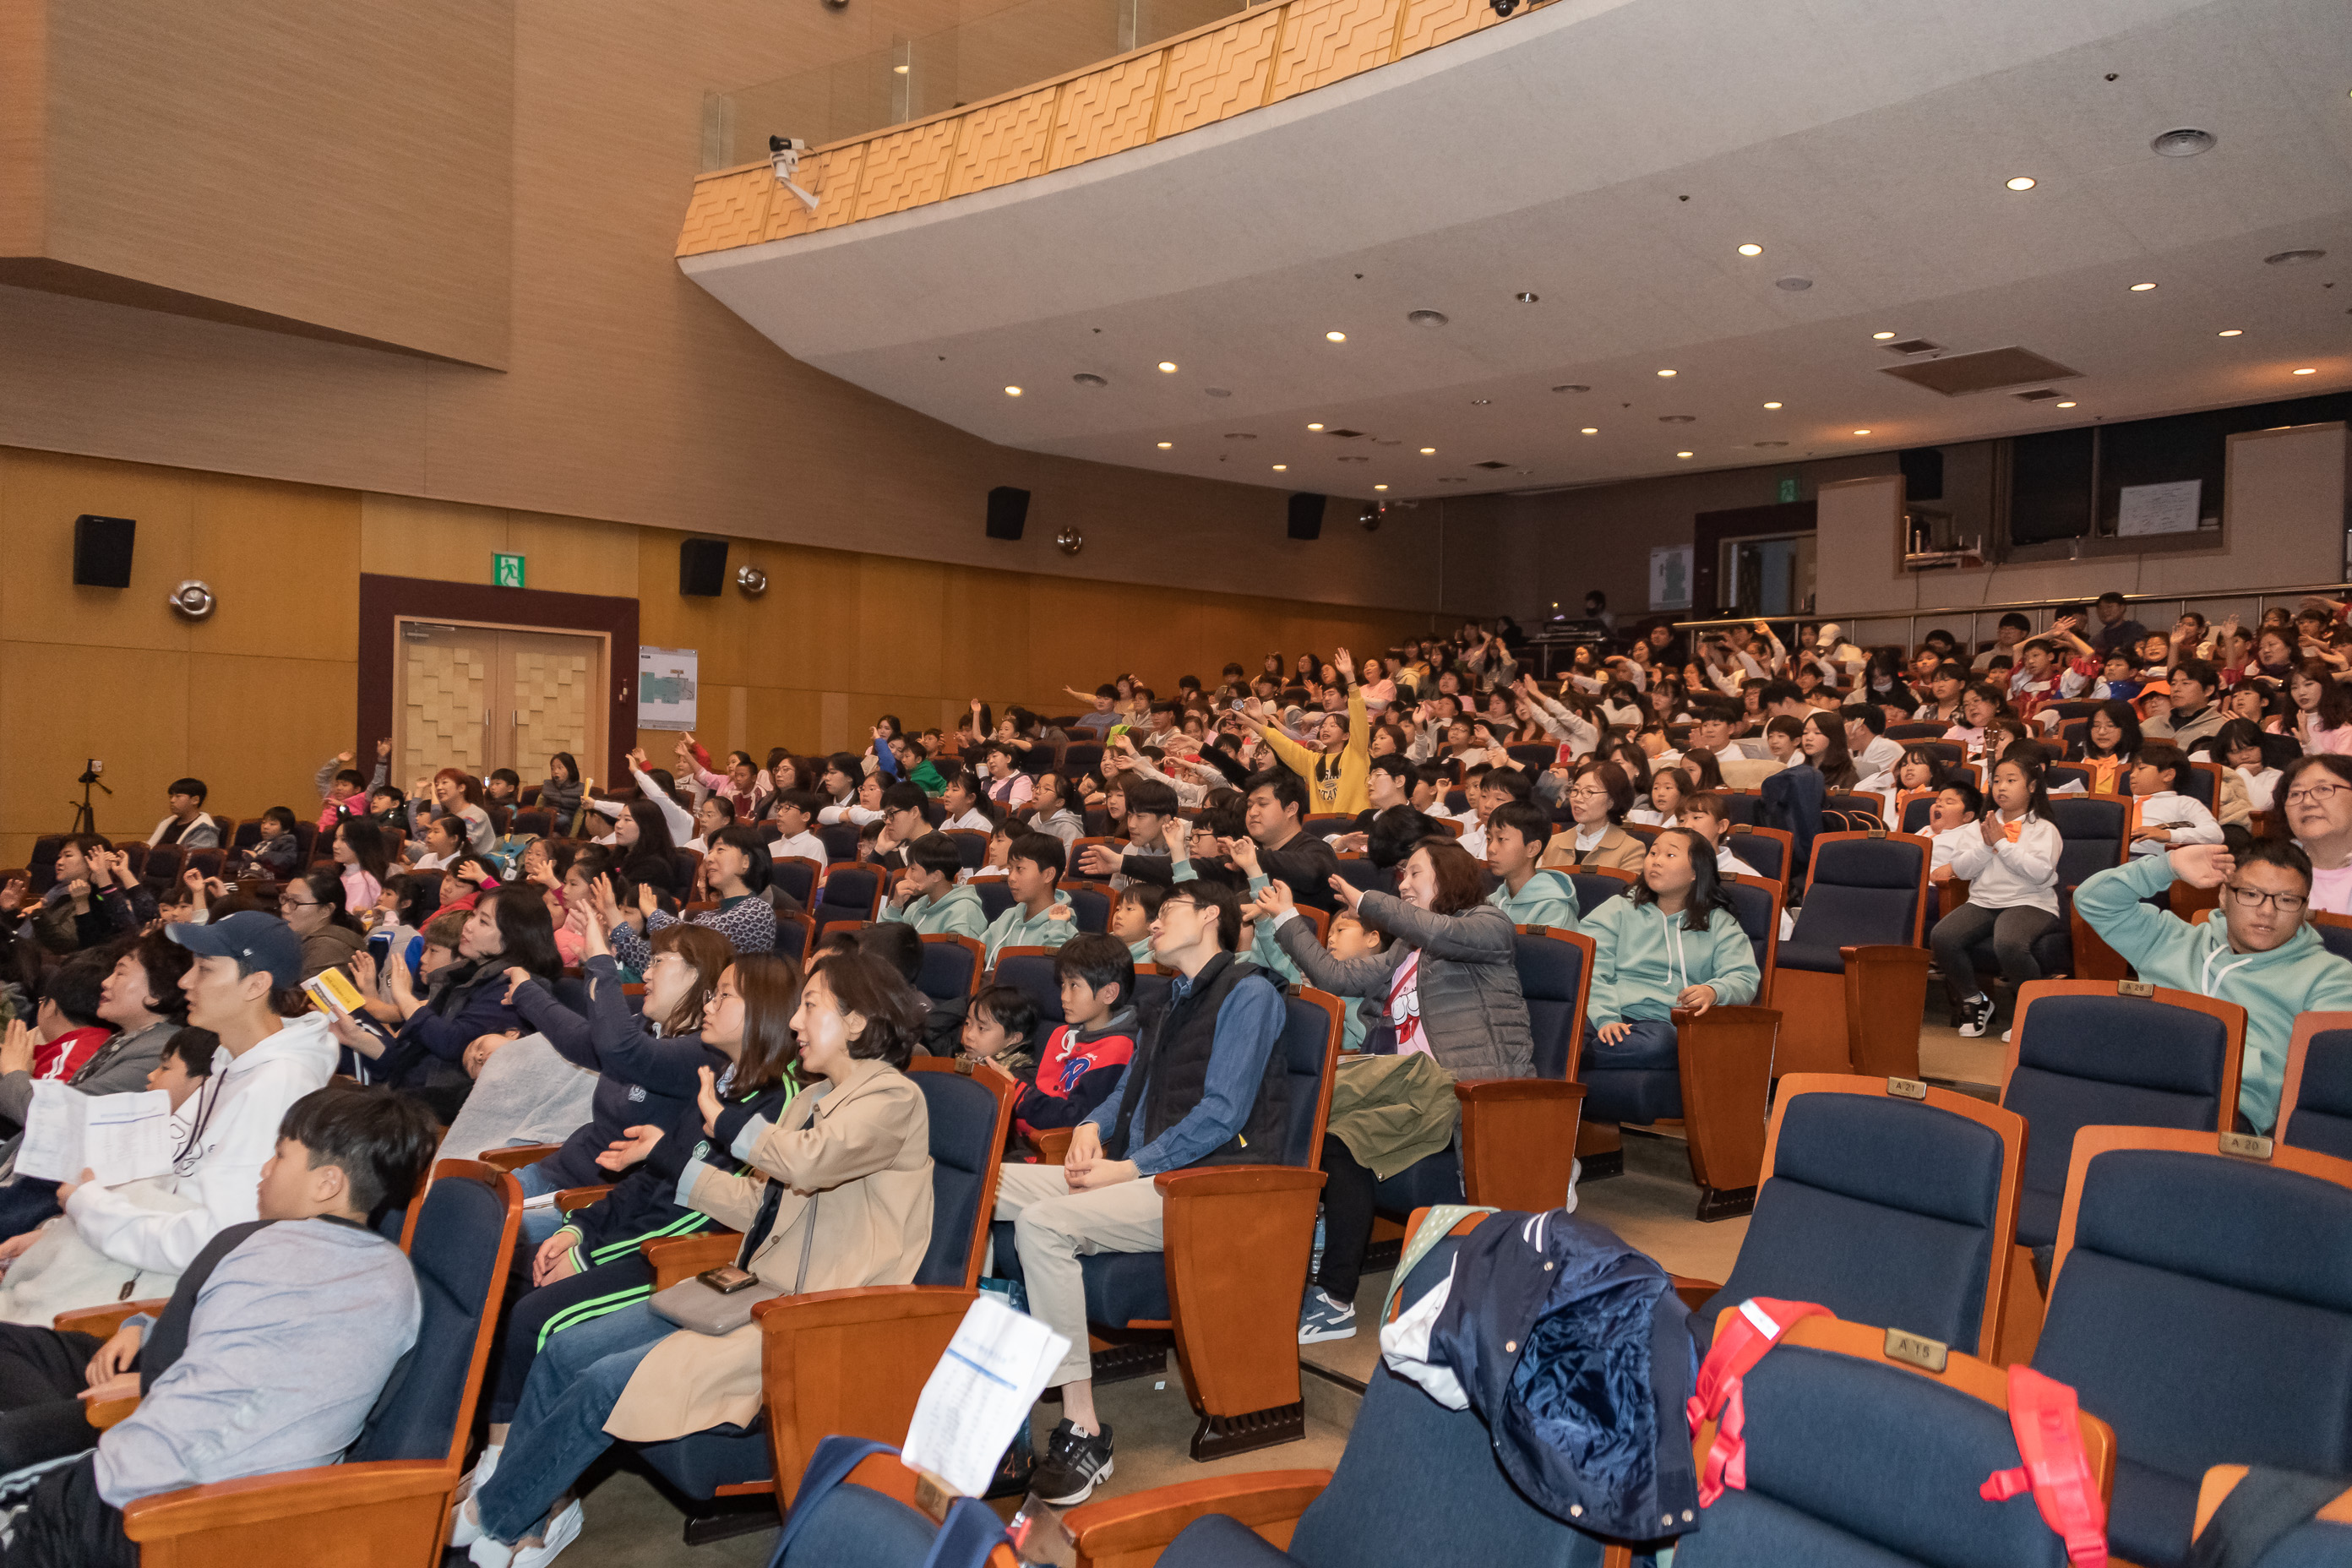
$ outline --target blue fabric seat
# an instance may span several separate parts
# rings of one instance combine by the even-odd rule
[[[1736,826],[1727,842],[1729,848],[1743,861],[1755,868],[1757,874],[1769,879],[1786,882],[1787,871],[1785,847],[1779,838],[1751,831],[1742,834]]]
[[[1919,909],[1918,885],[1923,847],[1890,838],[1832,838],[1821,843],[1806,896],[1790,937],[1779,944],[1778,967],[1843,974],[1842,948],[1848,945],[1913,944]]]
[[[1706,1345],[1721,1310],[1756,1296],[1819,1302],[1845,1321],[1917,1332],[1974,1354],[1990,1353],[1980,1341],[1987,1285],[1995,1248],[2009,1242],[1996,1233],[2004,1163],[2004,1143],[1997,1129],[1940,1107],[1880,1094],[1801,1092],[1790,1095],[1781,1110],[1774,1154],[1735,1266],[1723,1289],[1692,1317],[1694,1336]]]
[[[780,885],[804,909],[811,908],[814,898],[816,872],[813,863],[803,858],[794,857],[772,862],[772,879]]]
[[[1007,879],[991,878],[982,879],[971,885],[976,888],[984,915],[992,921],[1013,905],[1014,901]]]
[[[1631,886],[1629,882],[1618,878],[1589,872],[1572,870],[1566,873],[1574,888],[1578,900],[1580,919],[1589,916],[1607,899],[1623,895]]]
[[[2032,1367],[2076,1388],[2082,1406],[2115,1427],[2119,1458],[2108,1533],[2115,1552],[2147,1568],[2180,1563],[2189,1549],[2198,1489],[2206,1468],[2218,1463],[2254,1464],[2333,1476],[2352,1476],[2352,1190],[2311,1175],[2216,1154],[2154,1149],[2103,1152],[2088,1165],[2071,1248],[2060,1258]]]
[[[1799,1344],[1784,1344],[1766,1354],[1744,1378],[1746,1486],[1722,1493],[1677,1546],[1675,1568],[2064,1568],[2063,1542],[2043,1523],[2030,1494],[1992,1505],[1978,1496],[1983,1477],[2018,1465],[2019,1457],[2008,1414],[1996,1406],[1903,1368]]]
[[[861,1486],[846,1483],[834,1487],[818,1500],[779,1563],[795,1568],[921,1568],[940,1531],[928,1516],[891,1498]]]
[[[1735,792],[1727,791],[1723,793],[1727,812],[1727,819],[1734,824],[1750,826],[1765,826],[1761,815],[1761,797],[1756,792]]]
[[[2024,1013],[2017,1044],[2017,1064],[2002,1096],[2003,1106],[2025,1118],[2029,1130],[2022,1189],[2018,1205],[2017,1242],[2030,1247],[2047,1247],[2056,1239],[2074,1133],[2088,1124],[2218,1130],[2228,1035],[2219,1018],[2153,1000],[2112,995],[2055,995],[2036,997]]]
[[[1064,890],[1063,895],[1071,906],[1077,929],[1082,932],[1098,934],[1107,931],[1111,908],[1111,900],[1104,894],[1092,889],[1072,888]]]
[[[2071,973],[2074,964],[2070,918],[2074,889],[2095,873],[2118,864],[2124,851],[2128,822],[2129,805],[2117,800],[2059,795],[2052,796],[2049,819],[2061,834],[2062,847],[2057,869],[2060,923],[2036,940],[2032,949],[2036,964],[2045,975]],[[1998,973],[2000,967],[1989,941],[1971,949],[1971,960],[1979,973]]]
[[[933,1217],[929,1248],[912,1283],[920,1286],[966,1287],[979,1203],[1001,1151],[996,1130],[997,1100],[990,1089],[968,1077],[950,1071],[920,1071],[908,1075],[926,1099],[933,1170]],[[636,1450],[644,1462],[683,1495],[697,1500],[711,1498],[719,1487],[771,1479],[773,1462],[763,1416],[746,1426],[725,1425],[666,1442],[643,1445]]]
[[[956,942],[928,935],[920,938],[920,963],[916,982],[917,989],[934,1002],[953,1002],[971,995],[982,956]]]
[[[1778,925],[1776,901],[1770,889],[1727,881],[1720,885],[1733,905],[1733,912],[1748,937],[1759,974],[1769,974]]]
[[[844,920],[870,921],[875,916],[877,892],[881,889],[885,874],[882,868],[835,861],[828,866],[816,890],[818,902],[809,911],[819,929],[831,921]]]
[[[814,830],[825,848],[829,863],[842,861],[855,861],[858,857],[859,825],[848,822],[816,825]]]
[[[993,975],[995,984],[1017,988],[1037,1008],[1041,1026],[1064,1023],[1053,956],[1049,954],[1006,952],[1001,953]]]
[[[1224,1516],[1210,1515],[1187,1527],[1158,1559],[1158,1568],[1431,1568],[1432,1564],[1478,1563],[1507,1568],[1599,1568],[1601,1543],[1538,1509],[1514,1487],[1496,1461],[1489,1430],[1472,1411],[1450,1411],[1381,1364],[1372,1372],[1362,1405],[1331,1481],[1300,1518],[1287,1551],[1277,1550]],[[1450,1237],[1426,1254],[1405,1281],[1402,1301],[1409,1306],[1449,1276],[1456,1246]]]
[[[1535,1076],[1557,1080],[1567,1077],[1569,1064],[1579,1045],[1581,1025],[1580,999],[1585,982],[1585,952],[1580,945],[1549,938],[1517,932],[1514,937],[1515,962],[1532,1030]]]
[[[1311,1168],[1318,1163],[1321,1149],[1313,1131],[1332,1022],[1321,1008],[1295,995],[1285,995],[1285,1030],[1276,1045],[1288,1076],[1287,1121],[1283,1149],[1273,1163]],[[1116,1328],[1133,1322],[1164,1322],[1171,1318],[1163,1254],[1101,1252],[1080,1259],[1089,1321]],[[995,1220],[991,1228],[996,1272],[1015,1280],[1023,1278],[1013,1223]],[[1139,983],[1139,1004],[1148,1013],[1158,1005],[1145,984]],[[1163,988],[1171,983],[1160,977],[1143,977]]]
[[[457,1430],[460,1409],[466,1405],[467,1373],[483,1313],[496,1310],[504,1289],[509,1258],[500,1243],[507,1210],[499,1184],[460,1177],[445,1177],[431,1184],[408,1252],[421,1299],[416,1343],[394,1374],[398,1388],[369,1418],[344,1461],[446,1459],[467,1436]]]
[[[2309,1038],[2294,1105],[2281,1131],[2283,1141],[2292,1146],[2344,1158],[2352,1158],[2352,1029],[2317,1030]]]
[[[2352,960],[2352,927],[2330,924],[2324,922],[2314,922],[2314,927],[2327,952],[2339,958]]]

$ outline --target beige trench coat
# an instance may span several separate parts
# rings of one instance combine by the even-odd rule
[[[753,1226],[771,1176],[789,1184],[774,1225],[754,1258],[740,1261],[767,1284],[793,1289],[809,1226],[814,1225],[803,1291],[911,1283],[929,1244],[933,1207],[927,1102],[911,1079],[882,1061],[865,1060],[839,1085],[820,1087],[798,1097],[749,1153],[757,1174],[739,1178],[706,1165],[691,1190],[693,1207],[740,1231]],[[761,1330],[755,1321],[722,1337],[679,1331],[656,1344],[632,1376],[604,1430],[617,1439],[639,1442],[667,1441],[723,1424],[749,1425],[761,1410]]]

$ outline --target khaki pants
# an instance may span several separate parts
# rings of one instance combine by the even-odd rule
[[[1099,1190],[1072,1192],[1060,1166],[1007,1163],[1001,1168],[994,1218],[1013,1222],[1031,1313],[1071,1343],[1046,1384],[1056,1387],[1091,1375],[1080,1258],[1098,1252],[1152,1253],[1162,1249],[1162,1200],[1150,1177],[1144,1176]]]

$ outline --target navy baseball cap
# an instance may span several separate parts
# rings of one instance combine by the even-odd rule
[[[266,969],[278,989],[299,985],[302,976],[301,942],[282,919],[257,910],[246,910],[208,924],[175,923],[164,928],[169,937],[199,956],[225,956],[237,960],[247,970]]]

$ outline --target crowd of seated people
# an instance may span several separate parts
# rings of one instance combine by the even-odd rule
[[[1048,1501],[1075,1504],[1113,1473],[1113,1436],[1095,1405],[1081,1258],[1162,1247],[1160,1173],[1259,1160],[1286,1115],[1281,988],[1303,984],[1340,997],[1350,1069],[1336,1082],[1323,1145],[1322,1254],[1298,1312],[1301,1343],[1352,1336],[1378,1184],[1455,1140],[1457,1079],[1534,1075],[1513,928],[1579,931],[1595,945],[1581,1068],[1672,1066],[1675,1017],[1758,1000],[1765,980],[1724,884],[1757,875],[1739,826],[1781,828],[1798,852],[1768,862],[1788,904],[1803,902],[1809,844],[1843,826],[1896,827],[1920,801],[1936,889],[1958,891],[1927,935],[1963,1036],[2002,1030],[2065,900],[2145,978],[2242,1005],[2250,1014],[2239,1109],[2257,1132],[2274,1121],[2296,1016],[2352,1003],[2352,966],[2325,950],[2307,917],[2352,913],[2352,643],[2340,604],[2149,633],[2115,595],[2035,626],[2012,615],[1981,650],[1934,631],[1916,648],[1859,647],[1833,626],[1705,632],[1689,647],[1666,626],[1536,681],[1514,645],[1482,626],[1370,657],[1269,657],[1161,693],[1129,675],[1100,684],[1069,719],[975,700],[953,731],[914,731],[881,714],[863,752],[712,753],[686,735],[666,770],[632,750],[619,788],[602,789],[565,753],[522,777],[445,768],[399,790],[341,753],[318,773],[318,807],[268,806],[246,829],[184,777],[143,845],[79,833],[1,888],[0,1320],[45,1335],[50,1314],[260,1269],[256,1221],[368,1221],[415,1185],[417,1128],[509,1129],[482,1142],[560,1144],[517,1173],[530,1198],[478,1459],[451,1539],[490,1568],[546,1563],[583,1530],[576,1482],[611,1441],[659,1442],[759,1414],[757,1333],[702,1334],[662,1315],[640,1243],[700,1232],[742,1232],[737,1265],[780,1292],[910,1282],[931,1238],[925,1101],[903,1071],[919,1052],[991,1061],[1017,1079],[1016,1126],[1070,1135],[1058,1165],[1010,1152],[997,1188],[1031,1310],[1071,1344],[1051,1378],[1062,1411],[1034,1483]],[[189,1476],[141,1466],[58,1402],[131,1368],[136,1335],[100,1346],[53,1334],[0,1352],[0,1462],[14,1469],[92,1453],[39,1489],[42,1515],[106,1538],[110,1509],[171,1486],[304,1463],[340,1425]],[[173,1173],[113,1187],[20,1176],[16,1153],[39,1082],[97,1095],[165,1089],[174,1109]],[[2123,862],[2064,889],[2054,800],[2074,793],[2129,803]],[[925,935],[971,940],[981,958],[968,995],[930,998],[916,988]],[[1013,949],[1053,952],[1063,1021],[989,974]],[[870,905],[825,904],[818,872],[867,861],[880,890]],[[346,1405],[387,1369],[368,1359],[291,1401]],[[2148,902],[2178,883],[2220,905],[2200,924]],[[271,1242],[282,1290],[311,1289],[299,1248]],[[303,985],[340,975],[358,1002],[326,1009]],[[349,1303],[322,1280],[302,1308],[330,1323]],[[1599,873],[1624,891],[1580,909],[1580,882]],[[182,1352],[226,1376],[244,1349]],[[1168,985],[1141,1005],[1146,965]]]

